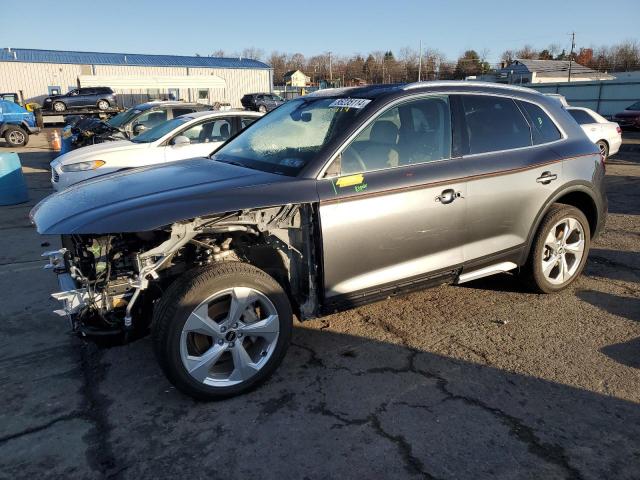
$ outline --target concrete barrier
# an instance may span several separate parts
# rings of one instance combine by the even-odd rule
[[[0,152],[0,205],[12,205],[26,202],[29,200],[26,182],[23,175],[21,163],[18,154],[14,152]]]

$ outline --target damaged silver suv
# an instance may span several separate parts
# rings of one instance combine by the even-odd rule
[[[52,295],[64,305],[57,313],[70,318],[74,330],[87,337],[121,336],[131,338],[150,329],[158,359],[169,380],[183,392],[203,400],[240,394],[266,380],[282,361],[291,337],[293,314],[304,320],[415,289],[443,283],[461,283],[508,270],[522,275],[537,291],[551,293],[567,287],[582,273],[591,241],[604,225],[607,206],[603,190],[604,160],[576,122],[557,102],[529,89],[469,82],[430,82],[414,84],[327,90],[287,102],[230,140],[210,157],[135,169],[90,180],[44,199],[30,214],[41,234],[62,234],[62,249],[48,253],[49,267],[58,275],[61,291]]]

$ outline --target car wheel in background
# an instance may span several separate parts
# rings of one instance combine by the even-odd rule
[[[181,391],[197,399],[211,400],[238,395],[265,381],[281,363],[289,344],[292,331],[292,310],[286,293],[274,279],[263,271],[251,265],[238,262],[225,262],[190,272],[174,282],[167,290],[154,310],[153,329],[153,342],[156,355],[163,370],[171,382]]]
[[[605,141],[601,140],[596,143],[600,150],[601,155],[602,155],[605,160],[608,158],[609,153],[609,149],[608,145]]]
[[[21,147],[27,145],[29,138],[28,134],[21,128],[17,126],[10,126],[6,128],[4,133],[4,137],[7,143],[12,147]]]
[[[261,105],[258,107],[258,111],[262,113],[265,113],[267,110],[265,105]]]
[[[107,110],[110,106],[109,102],[105,100],[99,100],[97,103],[97,108],[100,110]]]
[[[57,112],[62,112],[66,110],[66,106],[64,103],[60,102],[54,102],[52,108],[53,106],[53,110]]]
[[[554,204],[545,215],[534,239],[526,269],[527,279],[533,288],[542,293],[552,293],[562,290],[570,285],[581,273],[586,262],[590,246],[590,228],[588,220],[582,212],[573,206],[561,204]]]

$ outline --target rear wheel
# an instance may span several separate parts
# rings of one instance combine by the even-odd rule
[[[587,219],[581,211],[572,206],[561,204],[554,204],[544,218],[535,237],[526,270],[529,282],[535,289],[543,293],[552,293],[562,290],[575,281],[582,271],[586,262],[590,246],[590,227]]]
[[[4,133],[4,137],[7,143],[12,147],[21,147],[27,145],[29,138],[28,134],[20,127],[16,126],[10,126],[6,128]]]
[[[100,110],[107,110],[110,106],[109,102],[105,100],[101,100],[97,102],[97,108]]]
[[[264,382],[280,364],[287,350],[292,330],[292,312],[286,293],[274,279],[261,270],[247,264],[236,262],[226,262],[189,273],[174,282],[164,295],[154,313],[153,337],[155,353],[163,370],[171,382],[184,393],[201,400],[212,400],[240,394]]]
[[[601,140],[596,143],[600,150],[600,152],[604,159],[607,159],[609,154],[609,149],[608,145],[605,141]]]
[[[62,102],[55,102],[53,105],[53,110],[57,112],[62,112],[66,110],[66,105]]]

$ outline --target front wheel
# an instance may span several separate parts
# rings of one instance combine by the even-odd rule
[[[97,108],[100,110],[106,110],[108,109],[110,105],[108,101],[104,100],[101,100],[97,102]]]
[[[267,109],[265,105],[261,105],[258,107],[258,111],[262,113],[264,113],[268,110]]]
[[[544,293],[553,293],[564,289],[576,280],[582,271],[586,262],[590,246],[590,227],[587,219],[581,211],[572,206],[561,204],[554,204],[544,217],[534,240],[526,270],[529,282],[537,291]]]
[[[26,146],[28,142],[29,138],[28,134],[21,128],[17,126],[10,126],[5,129],[4,135],[5,141],[12,147],[19,147]]]
[[[238,262],[226,262],[186,274],[171,285],[154,311],[153,332],[155,354],[166,376],[182,392],[201,400],[213,400],[241,394],[265,381],[276,369],[284,357],[289,344],[292,330],[292,311],[287,295],[279,284],[269,275],[253,266]]]
[[[55,102],[53,105],[53,110],[57,112],[62,112],[66,110],[66,106],[64,103],[60,102]]]

